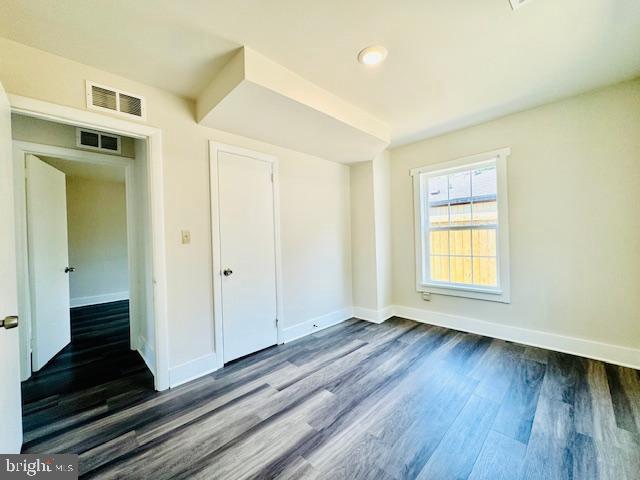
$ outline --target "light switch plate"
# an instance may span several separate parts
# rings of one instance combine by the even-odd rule
[[[191,235],[189,230],[182,230],[181,233],[181,243],[184,244],[190,244],[191,242]]]

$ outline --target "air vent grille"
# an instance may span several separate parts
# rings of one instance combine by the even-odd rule
[[[111,153],[121,153],[121,138],[120,136],[82,128],[76,128],[76,145],[81,148],[110,152]]]
[[[142,116],[142,99],[135,97],[122,93],[119,94],[120,104],[120,112],[126,113],[140,117]]]
[[[125,115],[144,119],[146,116],[144,99],[140,96],[129,93],[102,85],[87,81],[87,86],[86,90],[87,96],[87,108],[96,110],[116,112]]]
[[[105,108],[112,110],[117,110],[117,96],[116,92],[103,88],[93,85],[91,88],[92,93],[93,105],[98,107]]]

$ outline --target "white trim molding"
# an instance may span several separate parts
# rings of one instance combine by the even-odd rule
[[[156,365],[155,364],[155,352],[152,344],[144,337],[140,335],[137,338],[135,342],[135,348],[143,359],[145,363],[151,372],[155,374]]]
[[[16,247],[19,301],[18,301],[22,327],[21,342],[21,379],[25,380],[31,376],[31,349],[32,316],[30,283],[28,265],[27,221],[25,155],[30,154],[38,156],[54,157],[60,159],[94,165],[102,165],[122,168],[125,172],[127,192],[132,189],[133,178],[131,173],[133,168],[133,159],[120,156],[78,150],[73,148],[56,146],[25,141],[13,140],[12,144],[14,173],[14,197],[16,228]],[[134,244],[129,234],[135,222],[133,211],[133,203],[129,197],[126,202],[127,222],[127,244],[129,267],[130,273],[134,271],[135,261],[132,248]],[[70,307],[102,303],[119,300],[120,298],[93,299],[88,297],[84,299],[70,299]],[[131,319],[135,318],[136,299],[135,294],[126,293],[126,298],[130,298]],[[129,287],[131,292],[135,291],[134,275],[130,275]]]
[[[171,368],[169,373],[170,383],[170,387],[173,388],[218,370],[219,366],[217,357],[215,353],[210,353]]]
[[[476,334],[545,349],[566,353],[636,369],[640,369],[640,349],[621,346],[591,340],[496,323],[474,318],[454,315],[411,307],[396,305],[383,310],[368,312],[376,312],[377,318],[387,319],[395,316],[423,323]],[[374,321],[355,314],[356,318],[369,321]],[[357,308],[356,313],[368,313]]]
[[[283,339],[284,343],[287,343],[327,328],[336,325],[352,318],[353,318],[353,308],[349,307],[307,320],[292,326],[284,328],[282,331]]]
[[[303,337],[338,324],[353,318],[353,309],[349,307],[344,309],[335,311],[318,317],[313,318],[296,325],[282,329],[282,334],[283,343],[287,343]],[[211,373],[223,367],[220,363],[215,351],[198,358],[170,368],[170,387],[173,388]]]
[[[379,324],[394,316],[394,306],[388,306],[378,310],[370,309],[356,306],[354,309],[353,316],[360,319],[373,323]]]
[[[12,112],[60,123],[63,123],[146,140],[147,146],[149,199],[150,199],[151,246],[153,271],[153,303],[155,334],[155,362],[154,383],[157,390],[169,389],[169,325],[168,321],[165,230],[163,154],[162,145],[162,133],[160,129],[143,124],[116,118],[99,113],[55,104],[22,96],[10,94],[9,96]]]
[[[511,152],[510,148],[506,147],[500,149],[468,156],[451,161],[414,168],[410,170],[413,186],[414,218],[414,236],[416,291],[421,292],[470,298],[506,303],[510,303],[509,231],[508,216],[507,159]],[[495,229],[497,242],[496,261],[497,286],[491,287],[433,280],[430,273],[431,269],[429,250],[430,236],[426,233],[435,229],[429,220],[430,210],[424,200],[427,194],[429,178],[446,175],[488,165],[495,165],[497,186],[496,196],[497,200],[497,224],[481,225],[467,224],[459,226],[450,225],[438,227],[438,230],[448,231],[454,228],[461,228],[465,230],[490,228]]]
[[[117,292],[113,293],[90,296],[71,298],[70,303],[71,308],[93,305],[101,304],[125,300],[129,300],[129,293],[127,290],[122,292]]]

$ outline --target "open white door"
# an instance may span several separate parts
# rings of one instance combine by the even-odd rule
[[[234,153],[218,151],[218,176],[220,243],[222,282],[223,355],[226,362],[276,344],[277,340],[277,307],[274,186],[272,179],[272,162]]]
[[[34,372],[39,370],[64,347],[70,343],[70,310],[68,268],[68,245],[66,191],[66,175],[32,155],[26,155],[27,229],[32,321],[32,364]]]
[[[0,453],[19,453],[22,443],[22,421],[20,379],[19,337],[17,325],[17,290],[13,188],[13,170],[11,150],[11,122],[9,101],[0,83],[0,226],[0,297],[0,357],[2,361],[0,368]]]

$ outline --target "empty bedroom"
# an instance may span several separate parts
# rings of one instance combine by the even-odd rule
[[[640,2],[636,0],[316,1],[304,0],[172,1],[0,0],[0,478],[192,479],[585,479],[640,480]]]

